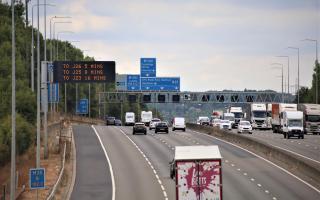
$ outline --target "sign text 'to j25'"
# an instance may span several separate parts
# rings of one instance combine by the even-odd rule
[[[100,82],[106,83],[104,82],[115,83],[115,61],[55,61],[53,64],[54,78],[54,82],[63,83],[83,83]]]

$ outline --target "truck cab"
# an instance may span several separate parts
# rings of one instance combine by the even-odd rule
[[[233,125],[235,122],[235,117],[234,113],[232,113],[226,112],[228,113],[224,113],[223,116],[223,120],[229,120],[231,124],[231,127],[233,127]]]
[[[173,160],[170,164],[170,177],[175,180],[176,198],[178,200],[206,199],[222,200],[222,164],[221,160],[222,158],[218,146],[214,145],[209,146],[176,146]]]
[[[242,110],[242,107],[230,107],[229,112],[234,114],[234,118],[235,118],[233,125],[232,123],[232,128],[237,128],[240,121],[241,121],[245,118],[244,114]]]
[[[282,115],[281,117],[283,120],[282,132],[285,138],[289,139],[291,137],[297,137],[303,139],[304,139],[303,117],[303,113],[300,111],[285,111],[280,114]]]
[[[309,133],[316,134],[320,134],[320,105],[318,104],[299,104],[298,106],[298,110],[303,112],[304,122],[304,130],[305,134]]]
[[[251,113],[251,119],[250,119],[252,126],[253,129],[267,129],[267,114],[266,105],[264,104],[251,104],[251,110],[250,115]]]

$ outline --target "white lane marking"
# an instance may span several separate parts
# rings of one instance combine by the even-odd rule
[[[113,170],[110,159],[109,158],[106,150],[99,135],[97,131],[93,125],[91,125],[91,126],[95,133],[98,139],[103,150],[108,163],[111,177],[112,185],[112,200],[115,200],[115,195],[116,189],[114,175]]]
[[[263,186],[261,184],[257,184],[258,188],[259,187]]]
[[[253,178],[249,179],[252,181],[255,181],[255,179]]]
[[[136,144],[122,129],[118,128],[117,128],[131,143],[135,146],[140,153],[144,157],[147,162],[149,166],[153,171],[153,173],[154,173],[157,180],[162,190],[163,194],[165,200],[168,200],[166,191],[157,173],[157,172],[147,157],[144,153]]]
[[[269,191],[267,190],[265,190],[265,193],[269,194]]]
[[[295,178],[303,183],[317,192],[320,193],[320,189],[319,191],[318,189],[307,182],[293,174],[287,170],[266,159],[252,152],[237,145],[233,144],[229,142],[218,138],[211,135],[209,135],[195,131],[193,131],[193,132],[213,138],[220,141],[228,144],[243,150],[261,159],[270,164],[283,171],[289,175]]]

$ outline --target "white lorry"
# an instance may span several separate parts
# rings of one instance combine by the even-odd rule
[[[295,136],[299,138],[304,139],[303,116],[303,112],[299,111],[285,111],[281,113],[283,125],[282,126],[282,130],[281,130],[285,138],[289,139],[291,137],[295,137]]]
[[[141,122],[142,122],[147,126],[149,126],[150,122],[151,121],[153,117],[152,116],[152,111],[142,111],[141,114]]]
[[[133,112],[126,112],[125,117],[125,126],[133,126],[135,123],[135,113]]]
[[[316,134],[320,134],[320,105],[318,104],[299,104],[298,106],[298,110],[303,112],[304,116],[304,132],[305,134],[309,133]]]
[[[283,115],[282,113],[286,111],[297,111],[297,104],[291,104],[282,103],[278,104],[272,104],[272,127],[273,133],[282,133],[282,128],[284,124],[283,121]]]
[[[222,200],[222,168],[221,155],[218,146],[213,145],[211,146],[176,146],[175,151],[174,158],[170,165],[170,177],[175,179],[176,199],[179,200]]]
[[[232,128],[237,128],[240,121],[241,121],[245,118],[245,114],[243,112],[242,107],[230,107],[229,112],[229,113],[233,113],[234,114],[234,118],[235,118],[233,125],[232,123]]]
[[[252,103],[250,109],[250,120],[253,129],[266,129],[267,127],[267,114],[266,105],[261,103]]]
[[[267,110],[267,122],[266,120],[267,124],[267,129],[270,129],[268,130],[272,129],[272,104],[266,104]]]
[[[226,112],[228,113],[223,113],[223,120],[229,120],[231,124],[231,128],[235,122],[235,115],[232,113]]]

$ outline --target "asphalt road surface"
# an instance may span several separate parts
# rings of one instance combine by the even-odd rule
[[[223,181],[223,194],[224,200],[246,200],[250,199],[269,200],[285,199],[296,200],[311,200],[320,199],[320,192],[315,190],[273,165],[242,149],[236,147],[232,145],[206,135],[188,130],[185,132],[175,131],[168,134],[155,134],[154,131],[148,131],[148,135],[132,135],[132,127],[117,127],[95,126],[110,159],[114,175],[115,185],[115,200],[170,199],[175,199],[175,186],[174,181],[169,178],[169,163],[173,158],[175,146],[190,145],[218,145],[223,157],[222,173]],[[89,127],[80,127],[79,132],[88,131]],[[107,164],[106,158],[101,155],[101,159]],[[77,161],[83,159],[77,155]],[[87,134],[94,138],[95,134]],[[82,148],[82,146],[77,145],[77,148]],[[105,177],[108,181],[111,177]],[[76,178],[76,182],[82,180]],[[103,199],[111,199],[106,197]]]
[[[93,200],[112,199],[112,186],[110,172],[108,164],[107,164],[105,155],[103,151],[96,135],[93,129],[89,126],[81,125],[73,126],[73,130],[76,149],[76,178],[75,183],[71,197],[72,200]]]

